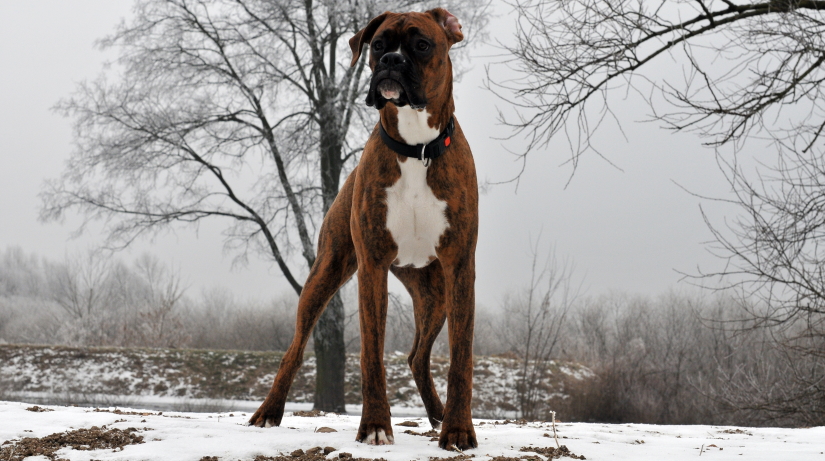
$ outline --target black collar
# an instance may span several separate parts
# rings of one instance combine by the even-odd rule
[[[381,138],[388,147],[395,152],[406,157],[415,158],[423,161],[435,159],[443,154],[451,143],[451,137],[454,131],[455,126],[453,117],[451,117],[446,127],[437,138],[425,145],[423,144],[411,145],[397,141],[388,135],[380,121],[379,124]]]

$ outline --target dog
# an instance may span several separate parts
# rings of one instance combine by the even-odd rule
[[[369,65],[373,73],[365,104],[379,109],[380,119],[367,142],[359,163],[347,179],[323,221],[319,236],[318,254],[299,299],[296,332],[267,397],[248,423],[262,427],[281,424],[287,393],[299,368],[311,330],[334,293],[358,270],[358,280],[363,410],[356,439],[365,443],[382,445],[394,443],[383,360],[388,294],[388,271],[402,282],[412,297],[415,321],[415,336],[408,362],[433,428],[440,428],[439,446],[445,449],[478,447],[471,416],[473,360],[472,351],[474,312],[475,255],[478,225],[478,188],[472,153],[454,113],[452,65],[449,54],[451,46],[464,39],[458,19],[447,11],[439,8],[421,13],[384,13],[373,19],[349,41],[352,52],[352,66],[356,66],[365,44],[369,45]],[[451,358],[446,402],[443,406],[433,384],[430,368],[431,347],[447,319]]]

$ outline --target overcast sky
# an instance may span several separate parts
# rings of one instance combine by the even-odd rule
[[[697,266],[708,269],[720,266],[702,244],[711,238],[699,211],[700,200],[681,189],[677,184],[706,195],[721,196],[728,190],[710,151],[701,147],[699,139],[689,134],[674,135],[651,124],[634,123],[647,113],[640,100],[618,94],[613,108],[622,120],[627,141],[615,127],[606,127],[595,141],[617,168],[591,154],[583,158],[568,187],[571,170],[562,164],[570,155],[564,139],[557,139],[545,151],[532,152],[516,192],[514,183],[490,187],[481,197],[479,242],[477,254],[477,301],[490,308],[499,304],[505,292],[524,286],[530,274],[530,239],[542,236],[543,251],[555,245],[557,256],[570,259],[588,294],[596,295],[612,291],[655,295],[685,285],[677,271],[695,272]],[[85,251],[101,239],[94,229],[79,238],[71,238],[80,220],[45,224],[38,222],[39,194],[45,179],[58,177],[71,150],[71,121],[49,110],[59,99],[69,96],[78,82],[96,77],[114,56],[94,48],[94,41],[111,32],[117,23],[130,15],[131,0],[29,0],[0,2],[0,184],[0,248],[14,246],[56,260]],[[254,259],[248,266],[232,268],[232,254],[224,254],[218,222],[201,226],[197,233],[188,227],[149,241],[144,239],[120,256],[127,260],[148,251],[177,268],[192,291],[221,284],[243,298],[269,299],[288,290],[276,266]],[[473,148],[479,179],[494,182],[510,179],[522,167],[506,149],[518,150],[520,142],[495,140],[510,133],[496,121],[496,108],[506,106],[483,88],[484,64],[500,60],[499,50],[486,46],[473,49],[472,69],[455,88],[457,116]],[[493,22],[491,36],[507,40],[511,22],[506,16]],[[724,208],[710,207],[711,217],[722,224]]]

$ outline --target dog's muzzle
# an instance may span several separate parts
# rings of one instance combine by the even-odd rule
[[[426,97],[422,93],[422,85],[411,61],[398,52],[391,52],[383,55],[376,66],[372,77],[369,91],[366,100],[366,104],[381,110],[389,100],[397,106],[403,106],[408,104],[414,109],[423,109],[427,103]]]

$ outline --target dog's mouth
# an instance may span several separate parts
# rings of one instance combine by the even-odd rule
[[[378,83],[377,88],[383,98],[395,102],[399,102],[401,97],[404,93],[404,89],[402,85],[397,81],[392,79],[387,78],[382,80]]]
[[[397,106],[403,106],[408,105],[415,109],[421,109],[426,107],[427,101],[425,96],[420,94],[421,90],[420,85],[414,77],[397,71],[381,70],[374,74],[366,100],[366,104],[380,110],[385,106],[387,102],[391,102]]]

